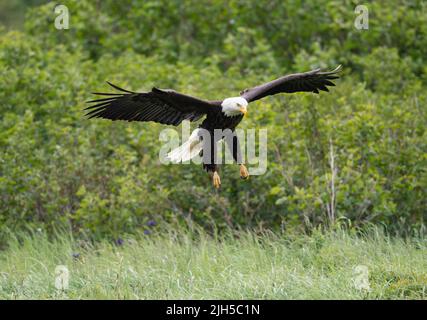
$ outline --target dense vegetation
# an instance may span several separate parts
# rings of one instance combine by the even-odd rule
[[[370,223],[380,223],[397,232],[424,232],[427,202],[427,65],[427,14],[425,1],[394,1],[369,3],[369,30],[359,30],[354,27],[356,1],[327,0],[308,2],[300,0],[284,1],[161,0],[157,1],[62,1],[70,11],[70,30],[55,30],[55,2],[28,9],[23,30],[0,29],[0,242],[12,231],[40,228],[49,231],[60,226],[91,237],[107,236],[116,237],[146,228],[147,221],[193,221],[207,228],[230,226],[265,227],[274,229],[309,228],[338,221],[357,227]],[[268,169],[265,175],[251,177],[248,181],[240,181],[237,166],[229,165],[222,167],[223,188],[217,193],[200,166],[164,166],[158,160],[160,125],[151,123],[124,123],[84,119],[82,110],[92,91],[108,90],[106,80],[134,90],[147,90],[153,86],[168,87],[204,98],[215,99],[234,95],[242,89],[287,73],[319,67],[333,67],[344,64],[343,78],[330,93],[285,95],[265,99],[252,105],[242,128],[268,128]]]

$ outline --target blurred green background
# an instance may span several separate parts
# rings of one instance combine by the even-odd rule
[[[43,0],[0,0],[0,24],[9,29],[23,29],[25,18],[26,10],[34,6],[47,3],[49,1]]]
[[[356,228],[369,224],[380,224],[397,233],[424,233],[427,203],[427,65],[427,14],[425,1],[362,2],[358,1],[236,0],[88,1],[61,1],[69,8],[70,30],[58,30],[54,27],[56,2],[39,1],[0,1],[0,233],[2,242],[10,232],[40,228],[50,231],[61,226],[91,237],[117,236],[145,229],[148,221],[175,223],[195,222],[210,230],[231,226],[309,230],[320,225],[340,223]],[[222,190],[214,192],[209,178],[198,165],[166,166],[159,162],[159,133],[163,126],[152,123],[124,123],[84,119],[82,110],[92,91],[108,91],[106,80],[132,90],[148,90],[154,85],[210,99],[233,96],[243,89],[291,72],[300,72],[319,67],[333,68],[339,64],[344,66],[342,77],[330,93],[282,95],[264,99],[250,105],[250,116],[241,124],[241,128],[268,128],[268,167],[267,174],[240,181],[237,165],[226,165],[221,168]],[[360,3],[369,8],[369,30],[359,30],[354,27],[355,8]],[[334,194],[332,188],[331,157],[335,159]]]

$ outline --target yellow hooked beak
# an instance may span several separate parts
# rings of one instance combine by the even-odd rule
[[[245,116],[246,116],[247,112],[247,108],[246,107],[242,107],[242,105],[239,109],[241,113]]]

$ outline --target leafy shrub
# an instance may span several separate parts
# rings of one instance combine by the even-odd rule
[[[55,2],[29,10],[24,31],[2,31],[0,38],[0,129],[0,228],[1,232],[40,227],[51,230],[60,226],[96,236],[121,234],[139,229],[150,219],[175,221],[193,220],[206,227],[232,225],[278,228],[311,227],[341,220],[350,221],[352,225],[361,226],[367,223],[381,223],[402,232],[421,228],[426,218],[427,196],[426,69],[427,23],[421,0],[406,6],[395,0],[388,5],[370,4],[370,30],[362,31],[353,28],[355,1],[289,2],[230,1],[210,1],[209,7],[202,1],[108,1],[66,1],[70,14],[70,30],[57,30],[53,27]],[[160,125],[151,123],[113,123],[106,121],[84,119],[82,109],[92,90],[106,90],[105,80],[136,90],[149,90],[154,84],[211,99],[236,95],[240,90],[292,71],[302,71],[316,67],[332,67],[344,63],[343,77],[331,93],[282,95],[264,99],[251,105],[250,115],[242,124],[243,128],[268,128],[268,169],[265,175],[251,177],[249,181],[239,181],[237,165],[222,168],[223,189],[219,192],[213,192],[209,179],[199,166],[164,166],[158,161]]]

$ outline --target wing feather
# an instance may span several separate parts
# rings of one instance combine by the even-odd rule
[[[258,100],[264,97],[281,93],[308,92],[319,93],[319,90],[329,92],[328,86],[335,86],[335,84],[331,81],[339,78],[336,74],[341,71],[341,64],[335,69],[328,72],[322,72],[321,69],[317,69],[307,72],[288,75],[269,82],[252,88],[244,90],[239,94],[249,102]]]
[[[184,120],[196,121],[205,115],[218,110],[220,103],[216,101],[207,101],[179,93],[172,90],[165,90],[153,88],[151,92],[140,93],[124,89],[107,81],[107,83],[112,87],[122,93],[109,93],[97,92],[93,94],[109,97],[86,101],[91,105],[84,109],[89,111],[85,114],[90,118],[104,118],[114,120],[139,121],[152,121],[164,124],[178,125]]]

